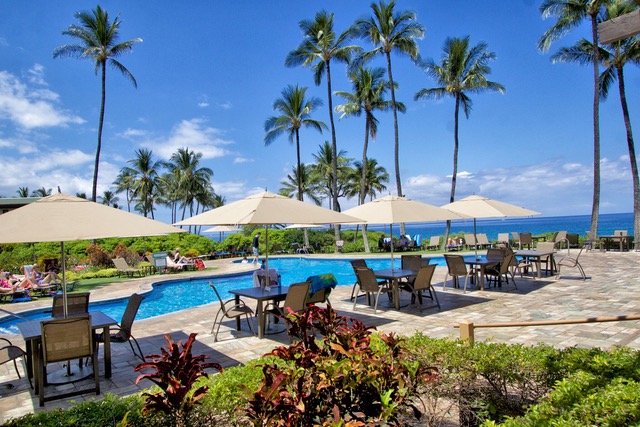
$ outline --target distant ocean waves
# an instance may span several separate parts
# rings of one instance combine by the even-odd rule
[[[530,232],[534,235],[550,232],[561,231],[585,236],[590,227],[590,215],[577,215],[573,216],[543,217],[508,218],[503,219],[477,220],[477,233],[485,233],[490,240],[497,240],[498,233],[525,232]],[[627,230],[631,236],[633,232],[633,213],[623,213],[619,214],[601,214],[599,218],[598,235],[611,235],[616,230]],[[444,235],[445,222],[438,223],[412,224],[406,224],[407,233],[411,235],[420,234],[423,239],[428,238],[433,235]],[[473,233],[473,219],[461,221],[452,221],[451,234]],[[387,234],[389,234],[389,226],[369,226],[368,230],[375,230]],[[399,232],[399,225],[395,224],[393,228],[393,234],[397,236]]]

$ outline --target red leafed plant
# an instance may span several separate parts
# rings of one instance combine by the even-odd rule
[[[196,381],[201,377],[209,377],[204,370],[208,368],[213,368],[222,373],[222,368],[220,364],[211,362],[205,363],[206,355],[192,356],[191,351],[197,333],[192,333],[183,346],[181,342],[175,343],[169,335],[164,336],[168,344],[166,348],[161,348],[161,354],[146,356],[153,361],[142,363],[133,370],[137,372],[147,368],[154,369],[155,373],[142,374],[136,380],[136,384],[143,379],[148,379],[160,387],[162,391],[154,394],[150,393],[142,393],[146,400],[143,410],[144,415],[150,411],[165,413],[174,417],[178,426],[185,425],[185,417],[208,391],[208,386],[203,386],[192,392],[191,390]]]

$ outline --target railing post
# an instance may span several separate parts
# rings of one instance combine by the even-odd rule
[[[464,320],[459,323],[460,335],[461,340],[468,340],[468,342],[471,346],[474,342],[474,323],[470,320]]]

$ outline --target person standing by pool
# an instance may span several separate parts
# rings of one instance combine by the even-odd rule
[[[254,264],[258,262],[259,250],[259,242],[260,234],[259,232],[254,236],[252,246],[254,258],[253,257],[253,262]]]

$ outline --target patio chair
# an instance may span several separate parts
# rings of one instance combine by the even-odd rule
[[[286,297],[282,306],[280,306],[272,302],[265,307],[263,315],[265,316],[265,323],[269,326],[269,316],[272,315],[279,317],[286,317],[289,313],[289,309],[295,313],[300,313],[306,310],[309,291],[311,283],[307,281],[293,284],[289,286]]]
[[[520,234],[517,232],[511,232],[511,233],[513,240],[513,245],[516,246],[520,247]]]
[[[577,268],[581,274],[583,280],[586,280],[586,275],[583,268],[579,262],[579,258],[581,254],[585,248],[584,247],[580,249],[579,254],[575,257],[566,256],[557,261],[556,265],[557,267],[556,275],[556,279],[560,278],[560,274],[562,267],[571,268]]]
[[[519,249],[523,249],[526,245],[527,249],[531,249],[533,242],[532,234],[529,232],[523,232],[525,233],[520,233],[519,238]]]
[[[570,247],[569,242],[567,236],[567,231],[560,231],[555,234],[555,235],[553,239],[551,239],[557,249],[561,249],[564,248],[564,244],[568,248]]]
[[[604,251],[604,242],[603,242],[596,237],[595,234],[590,231],[586,231],[587,237],[587,239],[584,244],[586,251],[590,251],[592,250],[597,246],[598,246],[600,251]]]
[[[436,250],[439,248],[440,242],[440,236],[431,236],[428,244],[426,245],[426,249],[429,250]]]
[[[551,265],[551,256],[544,257],[540,257],[541,269],[544,263],[544,270],[548,274],[552,274],[556,266]],[[556,242],[539,242],[537,246],[537,250],[543,252],[555,252],[555,248]]]
[[[355,272],[356,268],[367,268],[366,260],[362,259],[355,259],[350,261],[351,264],[355,275]],[[356,300],[358,296],[365,295],[366,294],[357,295],[356,293],[358,285],[357,275],[356,280],[353,285],[350,300],[353,300],[355,295]]]
[[[81,293],[67,294],[67,315],[87,314],[89,309],[89,304],[90,292],[85,292]],[[64,317],[64,300],[62,294],[58,294],[53,297],[52,310],[52,317]]]
[[[443,290],[445,292],[448,276],[452,276],[453,286],[455,287],[459,287],[458,281],[459,277],[464,276],[465,280],[463,291],[466,293],[466,289],[469,277],[471,276],[476,277],[478,272],[473,268],[467,268],[463,256],[459,255],[446,254],[444,255],[447,266],[447,270],[443,284]]]
[[[505,255],[514,255],[510,263],[510,268],[512,271],[519,271],[521,279],[523,277],[525,272],[526,272],[530,269],[533,272],[535,269],[535,264],[529,260],[525,258],[521,259],[518,259],[511,248],[505,248]]]
[[[146,361],[138,342],[132,334],[132,330],[133,324],[141,303],[144,297],[134,292],[130,297],[119,325],[110,328],[110,342],[121,343],[128,342],[134,355],[144,361]],[[96,343],[104,342],[104,338],[103,334],[96,334]],[[132,340],[135,344],[139,353],[137,353],[133,346]],[[111,333],[112,331],[116,333]]]
[[[141,278],[143,275],[142,269],[134,268],[129,266],[127,262],[124,258],[119,257],[111,260],[116,268],[118,272],[119,278],[122,274],[133,277],[137,273]]]
[[[27,373],[26,362],[26,352],[21,348],[12,344],[10,340],[0,337],[0,366],[13,360],[14,367],[16,371],[18,378],[21,379],[21,376],[17,364],[17,359],[22,359],[23,363],[23,367],[25,371],[25,375],[29,381],[30,386],[33,390],[33,385],[31,379]]]
[[[420,311],[422,311],[422,301],[423,297],[431,298],[436,304],[439,309],[441,308],[434,288],[431,282],[436,268],[436,265],[422,265],[419,269],[417,274],[411,286],[412,295],[412,303],[417,299],[420,305]],[[428,297],[424,292],[428,290]]]
[[[401,269],[419,271],[421,267],[429,264],[430,260],[429,258],[424,258],[420,255],[401,255]],[[412,276],[408,276],[405,280],[399,281],[400,289],[412,292],[412,285],[416,278],[416,274]],[[412,303],[416,297],[412,296]]]
[[[502,282],[502,277],[504,276],[506,285],[509,283],[509,276],[511,276],[514,286],[517,290],[517,285],[515,279],[515,277],[511,268],[511,264],[514,257],[513,253],[506,255],[500,263],[496,268],[487,268],[485,271],[485,275],[489,278],[494,277],[496,284],[500,285]]]
[[[356,274],[358,287],[360,292],[364,292],[368,296],[375,293],[374,314],[377,313],[377,309],[380,295],[382,292],[391,293],[392,290],[388,282],[379,282],[376,277],[372,269],[368,268],[356,267],[354,269]],[[356,309],[357,298],[355,298],[353,306],[354,312]]]
[[[220,307],[215,316],[211,332],[213,334],[215,328],[214,342],[217,342],[217,338],[220,327],[224,319],[238,319],[243,316],[245,316],[246,321],[251,332],[253,333],[253,329],[249,319],[249,315],[253,316],[254,311],[250,308],[241,300],[237,303],[232,299],[225,301],[222,299],[215,286],[212,282],[209,282],[210,287],[212,288],[220,302]]]
[[[39,405],[43,406],[48,401],[84,394],[95,391],[96,395],[100,395],[100,387],[98,361],[98,356],[94,348],[91,324],[91,316],[85,315],[70,318],[46,320],[41,323],[41,355],[38,366],[38,385]],[[47,397],[44,390],[46,370],[48,364],[65,361],[77,358],[82,359],[86,357],[92,357],[94,388],[78,390],[75,386],[70,392]]]
[[[328,298],[332,290],[337,286],[338,282],[334,275],[330,273],[310,276],[306,279],[310,284],[309,295],[306,302],[308,306],[310,304],[326,303],[327,306],[331,306],[330,302]]]

